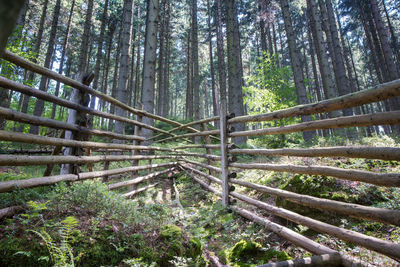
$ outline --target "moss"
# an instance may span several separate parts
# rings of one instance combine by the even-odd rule
[[[242,240],[234,245],[234,247],[227,251],[227,259],[232,266],[239,267],[246,267],[255,266],[266,263],[272,259],[276,258],[279,261],[291,259],[286,252],[280,251],[273,249],[269,249],[267,250],[263,248],[261,244],[252,241]]]
[[[176,255],[180,257],[184,255],[184,241],[181,228],[175,225],[165,225],[160,229],[160,233],[161,245],[162,249],[160,252],[160,256],[157,262],[160,266],[170,266],[169,261],[173,259]]]
[[[171,239],[182,238],[182,229],[175,225],[164,225],[161,229],[160,233],[160,237],[168,239]]]
[[[194,259],[201,255],[203,250],[203,246],[200,240],[196,238],[192,238],[189,240],[189,244],[186,255],[191,258]]]

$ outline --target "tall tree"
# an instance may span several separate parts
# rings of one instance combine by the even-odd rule
[[[216,0],[216,16],[215,14],[216,19],[216,23],[217,45],[218,67],[218,68],[220,96],[220,109],[222,109],[226,110],[226,68],[225,61],[224,44],[222,26],[222,7],[221,0]]]
[[[237,116],[241,116],[244,115],[243,93],[242,90],[242,77],[241,52],[239,30],[236,1],[234,0],[225,0],[226,10],[227,32],[227,47],[228,69],[228,81],[229,85],[228,89],[229,97],[229,111],[233,113]],[[234,139],[234,143],[242,144],[246,142],[246,137],[239,137]],[[236,130],[241,131],[245,130],[245,125],[242,123],[236,125]]]
[[[290,14],[289,4],[288,0],[280,0],[280,4],[283,16],[289,49],[290,54],[291,64],[293,70],[295,86],[296,86],[297,99],[299,104],[307,104],[307,100],[306,89],[304,82],[304,78],[303,69],[301,65],[299,49],[297,48],[296,39]],[[312,139],[314,135],[314,131],[310,131],[306,132],[303,132],[303,136],[304,140],[308,142]],[[301,118],[303,122],[311,121],[311,116],[302,116]]]
[[[199,75],[199,61],[198,56],[199,52],[198,43],[198,27],[197,14],[198,10],[197,5],[197,0],[192,0],[192,32],[191,30],[192,36],[192,53],[193,75],[193,93],[194,115],[194,119],[199,121],[200,117],[200,92],[199,88],[200,84]]]
[[[124,103],[127,103],[128,97],[128,85],[130,68],[129,63],[129,55],[131,40],[131,35],[133,4],[133,0],[124,0],[122,25],[121,51],[120,58],[119,62],[120,62],[118,82],[118,85],[116,93],[116,99]],[[124,134],[124,127],[125,123],[116,120],[115,125],[115,132],[120,134]],[[116,106],[116,115],[121,116],[126,116],[126,111]]]
[[[52,62],[52,56],[53,56],[56,37],[59,17],[61,5],[61,0],[57,0],[55,5],[52,19],[52,23],[46,55],[44,65],[45,68],[49,68]],[[33,113],[34,116],[41,116],[43,112],[44,106],[44,100],[38,99],[35,106]],[[47,92],[48,87],[48,79],[46,76],[42,76],[39,87],[39,90]],[[31,134],[39,134],[39,126],[31,125],[29,132]]]
[[[143,107],[145,111],[152,113],[154,112],[154,101],[155,79],[156,47],[158,22],[159,0],[147,0],[146,30],[145,37],[145,45],[143,65],[143,76],[142,99]],[[143,129],[142,132],[144,137],[150,137],[154,134],[152,131],[147,129]],[[148,125],[153,125],[153,120],[147,117],[143,117],[143,122]]]
[[[210,0],[207,0],[207,12],[208,10],[207,22],[208,32],[209,50],[210,70],[211,82],[212,95],[213,113],[214,116],[218,116],[219,112],[219,106],[218,108],[219,102],[218,93],[217,93],[215,77],[214,60],[213,50],[212,33],[211,16]]]

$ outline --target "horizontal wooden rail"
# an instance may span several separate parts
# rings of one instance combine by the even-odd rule
[[[296,258],[296,259],[277,262],[264,264],[257,266],[258,267],[293,267],[316,266],[323,266],[330,267],[343,266],[343,261],[342,257],[339,253],[335,253],[333,254],[328,254],[318,255],[310,257],[304,258]]]
[[[161,140],[157,140],[157,142],[162,142],[169,141],[182,138],[194,137],[201,136],[215,135],[219,135],[219,130],[211,130],[207,131],[203,131],[194,133],[189,133],[166,138]]]
[[[285,156],[308,157],[336,157],[359,158],[375,159],[386,160],[400,160],[400,148],[388,147],[318,147],[312,148],[295,148],[273,149],[236,149],[228,150],[230,154],[256,155],[265,156]]]
[[[131,191],[122,195],[125,196],[123,197],[130,198],[135,195],[141,192],[148,190],[148,189],[156,186],[160,183],[159,182],[149,185],[143,187],[136,190]]]
[[[400,111],[393,111],[391,112],[385,112],[373,114],[351,116],[347,117],[341,117],[300,123],[292,125],[280,127],[274,127],[255,130],[242,131],[230,133],[230,137],[251,136],[270,135],[283,134],[308,131],[320,129],[340,128],[351,127],[365,126],[378,125],[385,125],[396,124],[400,123]],[[176,138],[175,136],[170,138]]]
[[[319,209],[325,211],[332,211],[348,215],[352,217],[371,220],[373,221],[391,224],[400,226],[400,210],[392,210],[381,208],[369,207],[361,205],[319,198],[295,193],[252,183],[235,179],[230,179],[230,183],[240,185],[264,193],[278,197],[281,197],[290,201],[301,205]]]
[[[334,167],[326,166],[302,166],[296,165],[278,164],[256,163],[247,164],[237,163],[231,163],[230,167],[245,169],[254,169],[285,172],[302,174],[330,176],[346,180],[363,182],[381,186],[396,187],[400,187],[400,173],[375,173],[367,171],[360,170],[356,170],[344,169]]]
[[[380,84],[372,88],[330,99],[315,103],[295,106],[295,107],[269,113],[249,116],[239,116],[228,120],[228,123],[233,124],[233,123],[254,122],[277,120],[284,118],[306,115],[309,115],[317,113],[328,112],[362,105],[380,101],[391,98],[396,96],[400,96],[400,79],[385,83]]]
[[[186,124],[182,124],[181,126],[174,128],[170,130],[167,131],[170,133],[171,133],[175,131],[183,129],[187,127],[204,123],[206,123],[214,121],[219,120],[219,116],[215,116],[217,117],[212,117],[196,121],[191,122]],[[159,134],[157,135],[152,137],[147,140],[152,140],[160,137],[163,134]]]
[[[175,162],[170,162],[172,163],[156,164],[121,168],[103,171],[81,173],[77,175],[73,174],[58,175],[45,177],[34,178],[19,180],[15,180],[0,182],[0,193],[8,192],[19,189],[33,188],[34,187],[52,185],[62,181],[77,181],[87,179],[91,179],[103,177],[107,176],[143,170],[152,169],[175,166],[176,164]]]
[[[187,163],[188,163],[201,167],[205,168],[209,170],[221,173],[221,168],[216,167],[206,164],[201,163],[194,161],[188,160],[184,158],[185,159],[181,159],[181,161],[183,161]]]
[[[30,87],[16,82],[12,81],[0,76],[0,87],[3,87],[9,89],[47,101],[69,108],[85,113],[101,117],[123,122],[129,124],[135,125],[157,132],[174,136],[174,134],[171,134],[166,131],[125,117],[119,116],[113,114],[95,110],[75,103],[55,96],[50,94]]]
[[[235,192],[231,192],[230,195],[240,200],[253,205],[279,217],[292,221],[292,222],[306,226],[320,233],[325,233],[351,243],[356,244],[390,257],[397,260],[400,260],[400,245],[387,241],[353,231],[334,226],[296,213],[285,209],[276,207]]]
[[[190,149],[197,148],[216,149],[220,149],[220,145],[219,144],[213,145],[200,144],[198,145],[189,145],[176,147],[172,148],[173,150]]]
[[[81,141],[70,140],[59,138],[50,137],[34,135],[30,134],[25,134],[0,130],[0,140],[5,141],[17,142],[35,144],[57,146],[61,146],[78,147],[87,148],[104,149],[117,151],[126,150],[130,151],[133,150],[138,150],[161,151],[173,151],[169,149],[157,147],[147,146],[141,146],[120,144],[95,142]],[[52,151],[47,151],[50,153]]]
[[[169,159],[176,158],[173,156],[157,155],[153,156],[141,155],[110,155],[88,156],[27,156],[5,155],[0,155],[0,166],[16,166],[35,165],[58,164],[65,164],[67,163],[74,164],[95,163],[109,161],[116,161],[139,160],[162,159]]]
[[[110,138],[124,140],[134,140],[142,141],[146,140],[142,136],[130,135],[119,134],[108,131],[98,130],[94,129],[90,129],[73,124],[68,123],[50,119],[30,115],[20,112],[0,107],[0,117],[1,117],[7,120],[15,121],[29,124],[34,125],[43,126],[52,128],[61,129],[80,132],[86,134],[109,137]]]
[[[175,168],[175,167],[165,170],[156,172],[143,176],[134,178],[134,179],[129,180],[116,183],[108,185],[108,189],[112,190],[115,189],[132,185],[137,184],[152,178],[156,177],[160,175],[166,174],[172,172]]]
[[[400,245],[373,237],[369,236],[349,230],[341,228],[303,216],[294,212],[281,208],[276,207],[260,201],[251,198],[245,195],[234,192],[230,192],[230,195],[240,200],[265,210],[272,214],[289,220],[308,227],[319,232],[328,234],[348,242],[356,244],[383,254],[397,260],[400,260]],[[219,192],[214,189],[214,193]],[[208,176],[206,173],[204,177]],[[204,185],[208,185],[203,182]]]
[[[221,159],[221,157],[216,155],[207,154],[193,153],[188,153],[180,152],[182,153],[176,152],[174,153],[170,153],[169,155],[181,156],[194,157],[199,157],[213,160],[218,161],[222,160]]]
[[[162,121],[175,126],[182,126],[182,124],[178,122],[141,110],[133,108],[128,105],[121,102],[112,97],[91,88],[77,81],[59,74],[56,72],[48,69],[37,64],[31,62],[9,51],[5,50],[3,55],[1,55],[2,58],[14,64],[23,68],[31,71],[48,77],[82,91],[98,97],[103,100],[113,104],[118,107],[131,113],[139,116],[143,116],[160,121]],[[187,129],[193,132],[197,132],[199,131],[191,127],[187,127]]]
[[[204,177],[210,180],[211,181],[221,185],[222,183],[223,182],[219,179],[211,175],[205,173],[201,171],[194,168],[190,167],[186,165],[179,165],[183,168],[191,172],[195,173]]]
[[[238,213],[242,216],[246,218],[251,220],[255,219],[255,221],[265,226],[269,230],[275,233],[299,246],[313,253],[318,254],[334,253],[338,251],[336,251],[315,242],[285,227],[275,223],[265,218],[258,216],[243,209],[232,206],[229,208]],[[203,181],[199,179],[190,173],[185,172],[204,188],[213,193],[219,196],[223,194]],[[255,216],[248,216],[253,215]]]

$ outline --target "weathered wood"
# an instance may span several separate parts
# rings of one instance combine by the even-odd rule
[[[215,149],[220,149],[220,145],[219,144],[213,145],[208,144],[208,145],[203,144],[199,144],[197,145],[193,145],[181,146],[173,148],[173,150],[187,149],[198,148]]]
[[[283,198],[295,203],[302,205],[319,209],[325,211],[332,211],[348,215],[352,217],[370,220],[400,226],[400,210],[392,210],[381,208],[371,207],[337,201],[309,196],[269,187],[235,179],[231,179],[231,183],[236,184],[256,190],[256,191]]]
[[[250,220],[252,220],[265,226],[269,230],[275,233],[299,246],[313,253],[318,254],[335,253],[336,251],[319,244],[287,228],[273,222],[265,218],[256,215],[248,211],[234,206],[228,207],[242,216]],[[187,172],[187,174],[191,177],[197,182],[202,185],[202,187],[215,194],[222,197],[222,193],[215,189],[210,186],[206,183]]]
[[[0,154],[50,154],[53,152],[50,150],[32,149],[15,149],[13,150],[0,150]]]
[[[123,197],[130,198],[135,195],[141,192],[145,191],[150,188],[157,186],[160,183],[159,182],[149,185],[146,186],[133,191],[131,191],[122,195],[125,196]]]
[[[355,170],[343,169],[334,167],[326,166],[304,166],[281,164],[254,163],[250,164],[234,163],[229,164],[230,167],[245,169],[255,169],[284,172],[304,174],[332,176],[333,177],[347,180],[364,182],[376,185],[392,187],[400,187],[400,173],[375,173],[367,171],[359,170]]]
[[[0,117],[1,117],[7,120],[15,121],[24,123],[34,125],[44,126],[54,128],[74,131],[78,131],[86,134],[100,136],[104,136],[116,139],[125,140],[144,140],[145,138],[139,136],[131,135],[127,135],[119,134],[107,131],[93,129],[89,129],[85,127],[81,127],[77,125],[59,121],[30,115],[20,112],[5,108],[0,107]]]
[[[24,156],[4,155],[0,155],[0,166],[14,166],[37,165],[53,164],[76,163],[82,164],[85,163],[94,163],[108,161],[121,161],[132,160],[139,159],[137,160],[160,159],[167,159],[176,158],[173,156],[167,156],[157,155],[153,156],[139,155],[134,156],[124,155],[113,155],[105,156],[107,155],[95,156]]]
[[[195,161],[191,161],[186,159],[181,159],[181,161],[185,161],[184,162],[199,166],[200,167],[202,167],[210,170],[213,171],[221,173],[222,171],[221,169],[213,166],[201,163]]]
[[[337,157],[360,158],[374,159],[387,160],[400,160],[400,148],[390,147],[355,147],[335,147],[299,148],[270,149],[233,149],[228,152],[231,154],[258,155],[267,156],[285,156],[308,157]]]
[[[184,209],[180,201],[180,196],[179,191],[177,187],[175,182],[175,178],[173,178],[172,182],[175,195],[175,198],[178,206],[181,210],[185,210]]]
[[[96,110],[90,108],[52,95],[46,92],[32,88],[28,86],[12,81],[0,76],[0,86],[9,89],[20,92],[20,93],[36,97],[36,98],[51,102],[80,112],[98,116],[101,117],[119,121],[129,124],[135,125],[139,125],[144,128],[157,132],[174,136],[174,134],[171,134],[166,131],[157,128],[152,126],[141,123],[131,119],[109,113],[104,112]]]
[[[107,143],[93,142],[85,141],[67,140],[62,138],[58,138],[19,133],[0,130],[0,140],[5,141],[18,142],[35,144],[57,146],[66,146],[88,148],[97,148],[111,150],[109,149],[122,150],[128,150],[126,151],[135,150],[139,150],[162,151],[172,151],[171,149],[167,149],[158,147],[144,146],[129,145],[123,144]],[[49,150],[47,153],[51,153]]]
[[[211,181],[219,184],[222,185],[222,180],[215,177],[211,175],[205,173],[194,168],[190,167],[186,165],[181,165],[181,167],[199,175],[200,175],[206,178]]]
[[[220,161],[222,157],[215,155],[206,154],[194,153],[176,152],[175,153],[171,153],[168,155],[182,156],[199,157],[209,159],[216,161]]]
[[[305,122],[287,126],[279,127],[274,127],[256,130],[250,130],[246,131],[234,132],[230,134],[231,137],[246,136],[254,136],[267,135],[284,134],[296,132],[300,132],[321,129],[341,128],[350,127],[368,126],[375,125],[385,125],[396,124],[400,123],[400,111],[392,111],[390,112],[385,112],[373,114],[363,115],[358,115],[346,117],[341,117],[316,121]]]
[[[265,264],[257,266],[258,267],[318,267],[322,266],[327,267],[338,267],[343,266],[342,263],[342,258],[340,254],[338,253],[334,253],[336,254],[328,254],[318,255],[310,257],[304,258],[296,258],[298,259],[284,261]]]
[[[256,115],[235,117],[227,121],[231,124],[242,122],[248,122],[267,121],[304,115],[309,115],[317,113],[328,112],[358,106],[365,104],[376,102],[391,98],[400,95],[400,79],[377,85],[369,89],[364,90],[334,98],[333,98],[315,103],[303,105],[299,105],[291,108],[269,113]]]
[[[219,134],[220,131],[218,130],[208,130],[210,131],[205,131],[193,133],[189,133],[166,138],[161,140],[156,141],[158,142],[162,142],[169,141],[177,139],[191,137],[204,136],[211,135],[215,135]]]
[[[134,171],[174,166],[177,163],[171,162],[173,163],[156,164],[122,168],[105,171],[90,172],[82,173],[77,175],[73,174],[60,175],[20,180],[14,180],[10,181],[0,182],[0,193],[9,192],[18,189],[23,189],[36,187],[41,186],[52,185],[62,181],[76,181],[80,180],[97,178],[106,176],[110,175],[114,175]]]
[[[169,173],[175,169],[175,167],[165,170],[156,172],[150,174],[125,181],[120,182],[108,185],[108,189],[112,190],[115,189],[123,187],[132,185],[137,184],[150,179],[164,174]]]
[[[12,207],[8,207],[0,209],[0,220],[6,217],[11,217],[23,211],[24,209],[24,207],[22,206],[10,206]]]
[[[221,96],[220,115],[220,129],[216,131],[218,131],[220,135],[221,159],[221,164],[222,196],[222,205],[226,207],[229,205],[229,185],[228,152],[228,131],[226,103],[225,92],[222,92]]]
[[[54,167],[54,164],[48,164],[46,167],[46,168],[43,175],[44,177],[49,176],[50,176]],[[52,155],[58,155],[61,153],[63,146],[61,145],[56,144],[51,154]],[[62,132],[59,139],[64,140],[65,134],[65,130],[62,130]],[[7,136],[11,137],[15,136],[12,134]],[[0,141],[1,139],[1,134],[3,133],[0,133]],[[8,132],[6,132],[6,134],[11,134]],[[35,137],[38,135],[34,135]],[[35,142],[29,141],[33,143]],[[8,141],[10,141],[9,139]]]
[[[397,260],[400,260],[400,244],[393,243],[349,230],[338,227],[306,217],[291,211],[281,208],[276,207],[235,192],[231,192],[231,196],[265,210],[272,214],[291,221],[295,223],[303,225],[321,233],[326,233],[330,235],[351,243],[356,244],[390,257]]]
[[[112,97],[86,86],[79,82],[59,74],[58,73],[33,63],[19,56],[8,51],[4,51],[2,58],[19,66],[31,71],[48,77],[70,86],[86,92],[90,94],[98,97],[98,98],[113,104],[133,114],[143,116],[157,120],[162,121],[175,126],[182,126],[182,124],[166,118],[152,114],[143,110],[139,110],[131,107],[119,101]],[[193,132],[197,132],[199,130],[189,127],[185,128]]]

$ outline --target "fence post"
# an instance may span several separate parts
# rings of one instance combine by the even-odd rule
[[[228,207],[229,203],[229,185],[228,181],[229,177],[228,163],[227,148],[227,143],[228,135],[227,137],[228,132],[227,125],[226,104],[225,100],[221,99],[220,114],[220,122],[221,156],[221,160],[222,182],[222,202],[223,206]]]
[[[210,145],[211,143],[211,139],[209,135],[205,136],[204,137],[204,142],[206,145]],[[208,130],[207,123],[202,123],[202,131],[206,131]],[[212,149],[207,147],[206,149],[206,153],[211,155],[213,153]],[[213,165],[213,160],[209,159],[207,159],[208,166],[209,165]],[[214,175],[214,172],[210,170],[209,169],[209,174],[212,175]],[[209,180],[208,182],[210,182]]]

